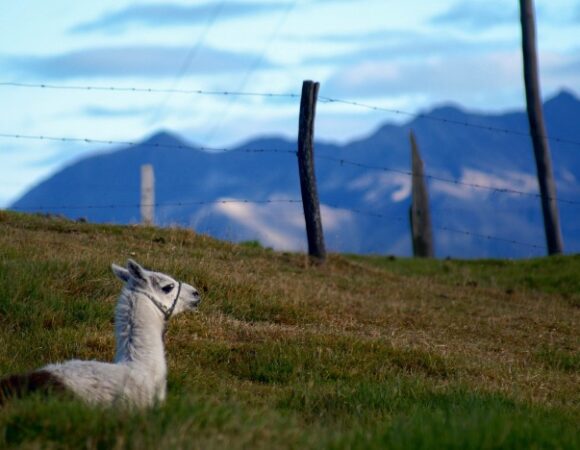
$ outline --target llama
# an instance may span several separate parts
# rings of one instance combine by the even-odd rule
[[[48,392],[57,391],[68,392],[92,405],[111,406],[120,404],[141,409],[162,403],[166,396],[166,383],[167,369],[164,350],[163,336],[166,325],[170,318],[181,312],[196,309],[200,302],[199,293],[192,285],[177,281],[165,274],[146,270],[129,258],[126,269],[112,263],[112,272],[125,283],[116,306],[115,319],[116,353],[113,363],[94,361],[73,360],[45,366],[29,374],[11,376],[0,380],[0,405],[9,397],[19,397],[34,391]]]

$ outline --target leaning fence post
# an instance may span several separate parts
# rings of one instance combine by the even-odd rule
[[[153,166],[150,164],[141,165],[141,202],[140,206],[141,214],[141,223],[144,225],[153,225],[154,221],[154,175]]]
[[[313,144],[315,109],[319,87],[319,83],[307,80],[303,82],[300,108],[298,142],[298,161],[303,208],[305,219],[309,255],[320,263],[325,261],[326,256],[319,202],[315,174],[313,152]]]
[[[434,255],[434,249],[429,200],[427,186],[424,175],[424,165],[420,155],[418,145],[414,134],[411,130],[410,136],[412,167],[412,203],[410,209],[410,221],[414,256],[432,258]]]
[[[533,0],[520,0],[520,17],[522,29],[522,42],[524,77],[528,117],[534,150],[544,223],[545,232],[549,255],[563,253],[563,245],[558,208],[556,197],[556,185],[553,175],[551,157],[543,115],[540,91],[540,84],[538,70],[538,59],[536,45],[536,38],[535,17]]]

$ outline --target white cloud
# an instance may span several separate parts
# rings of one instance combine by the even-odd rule
[[[208,206],[197,212],[192,221],[194,226],[205,217],[216,214],[228,219],[236,224],[237,230],[231,232],[231,240],[242,240],[250,236],[254,236],[264,245],[280,250],[304,251],[306,246],[304,217],[301,204],[273,203],[266,204],[248,203],[236,203],[236,199],[230,198],[220,198],[215,205]],[[325,233],[339,232],[352,224],[353,219],[352,212],[321,205],[321,215]],[[271,200],[278,200],[282,197],[272,196]]]
[[[188,46],[128,46],[116,47],[112,46],[81,49],[59,54],[38,56],[24,55],[13,57],[3,58],[3,62],[14,72],[31,77],[54,79],[65,79],[81,77],[116,77],[121,78],[134,77],[171,78],[175,77],[176,69],[182,65],[190,50]],[[195,70],[190,72],[196,75],[200,73],[209,74],[236,72],[247,69],[248,62],[256,58],[256,54],[215,49],[203,46],[197,54]],[[261,68],[269,68],[273,65],[265,58],[261,63]]]
[[[346,188],[355,191],[364,191],[364,201],[370,204],[377,203],[389,196],[392,202],[400,202],[410,197],[411,191],[411,178],[405,174],[389,173],[368,173],[351,181]]]
[[[462,183],[488,187],[491,189],[483,189],[436,180],[430,182],[431,191],[435,194],[440,194],[466,200],[486,198],[494,194],[493,189],[504,190],[512,190],[522,192],[528,194],[533,194],[538,192],[537,180],[535,176],[525,173],[510,171],[503,171],[496,174],[492,174],[465,167],[462,171],[462,177],[458,180]]]
[[[216,212],[221,213],[241,225],[254,231],[264,245],[273,247],[278,249],[289,250],[302,246],[300,240],[297,235],[296,217],[301,212],[294,207],[288,209],[288,205],[279,205],[273,204],[267,205],[263,205],[236,203],[225,203],[215,205]]]
[[[209,21],[247,16],[276,11],[287,7],[287,3],[247,2],[238,2],[206,3],[198,5],[184,5],[166,2],[162,3],[136,4],[129,5],[123,9],[106,13],[101,18],[75,26],[71,31],[76,32],[109,31],[122,29],[130,25],[137,24],[148,27],[191,26]]]
[[[422,108],[421,105],[445,102],[458,103],[468,107],[488,110],[502,110],[522,107],[524,103],[521,54],[519,48],[509,51],[495,51],[466,56],[434,53],[435,56],[425,57],[420,60],[405,60],[397,59],[389,60],[371,59],[348,65],[336,70],[322,85],[326,96],[330,97],[357,100],[375,105],[387,104],[390,98],[408,99],[409,106],[405,109],[412,111]],[[578,59],[575,52],[559,52],[544,50],[540,55],[540,73],[543,91],[547,94],[555,92],[565,87],[577,86],[580,80]]]
[[[455,27],[462,26],[471,29],[480,30],[518,23],[518,10],[516,6],[510,2],[502,1],[477,1],[472,0],[457,2],[448,9],[432,18],[431,23],[438,25],[451,25]]]
[[[379,95],[427,94],[432,98],[456,97],[458,93],[489,91],[496,89],[503,90],[520,82],[520,58],[518,52],[502,52],[472,57],[436,57],[426,58],[420,61],[365,61],[338,71],[326,82],[325,90],[333,95],[345,97],[375,97]]]
[[[347,210],[342,210],[344,209],[330,207],[326,205],[322,204],[321,207],[321,213],[323,225],[325,229],[330,232],[340,231],[346,224],[352,222],[353,218],[353,213]],[[304,224],[303,219],[301,224]]]

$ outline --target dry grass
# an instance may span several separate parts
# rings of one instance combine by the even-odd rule
[[[0,444],[67,447],[86,441],[87,446],[211,448],[276,447],[403,448],[470,447],[495,447],[514,444],[564,447],[578,443],[574,425],[580,418],[579,336],[580,314],[575,295],[541,270],[551,263],[538,261],[539,281],[525,263],[501,265],[454,262],[419,262],[332,255],[324,267],[309,266],[305,256],[223,243],[187,230],[102,226],[0,212],[0,373],[32,369],[45,363],[72,358],[111,359],[113,352],[112,311],[120,286],[109,271],[111,262],[123,263],[128,257],[197,285],[203,292],[204,302],[199,314],[179,317],[171,324],[167,339],[171,395],[166,408],[115,423],[76,404],[63,407],[61,402],[40,408],[33,400],[0,411]],[[559,273],[572,273],[572,282],[579,282],[580,259],[571,257],[558,260]],[[78,421],[72,415],[86,418],[69,441],[51,435]],[[62,419],[47,419],[56,409],[65,411]],[[148,429],[151,420],[165,424]],[[104,427],[103,439],[92,433]],[[449,430],[440,436],[439,425]]]

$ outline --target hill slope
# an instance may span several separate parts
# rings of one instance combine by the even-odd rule
[[[417,135],[428,173],[436,177],[429,180],[435,231],[436,254],[441,257],[527,257],[546,254],[545,249],[508,242],[512,240],[544,247],[544,237],[534,164],[524,111],[492,115],[469,112],[454,106],[444,106],[427,114],[440,120],[419,118],[402,125],[387,124],[369,136],[340,146],[322,142],[316,144],[316,166],[326,240],[330,250],[341,252],[410,255],[411,245],[407,221],[410,191],[408,134],[412,128]],[[161,204],[156,213],[158,225],[181,224],[222,239],[237,241],[258,239],[265,245],[280,249],[303,250],[305,245],[302,211],[300,204],[197,204],[225,199],[263,200],[300,198],[296,158],[290,153],[246,153],[238,151],[212,154],[188,148],[188,143],[169,133],[158,133],[135,147],[97,155],[74,163],[32,189],[11,206],[20,210],[60,213],[72,218],[83,216],[94,222],[132,223],[139,221],[139,177],[141,164],[154,164],[156,174],[156,201]],[[580,101],[569,92],[563,92],[545,103],[545,115],[550,135],[580,143],[580,129],[574,125],[580,120]],[[580,161],[578,146],[553,141],[552,149],[559,196],[563,199],[580,198]],[[580,238],[576,225],[580,219],[580,209],[576,204],[560,203],[565,245],[568,252],[580,252]],[[271,137],[262,137],[243,144],[235,149],[295,150],[295,142]],[[519,191],[525,195],[511,195],[447,183],[440,179],[455,179],[465,183]],[[515,130],[523,135],[487,131],[487,127]],[[371,170],[364,166],[386,167],[393,171]],[[336,163],[342,159],[353,161],[362,166]],[[352,210],[384,215],[379,218]],[[484,239],[481,235],[502,238],[498,240]],[[457,125],[466,122],[482,128]]]
[[[566,257],[520,262],[409,261],[332,255],[326,267],[308,267],[304,256],[224,243],[186,230],[84,224],[0,211],[0,373],[28,370],[49,362],[72,358],[109,360],[113,355],[112,314],[120,286],[110,272],[110,262],[122,262],[129,257],[193,283],[202,290],[204,300],[199,314],[177,317],[170,325],[166,339],[169,369],[168,404],[143,414],[91,410],[69,399],[46,401],[36,398],[10,403],[0,410],[0,447],[5,448],[265,448],[577,448],[579,357],[579,257]]]

